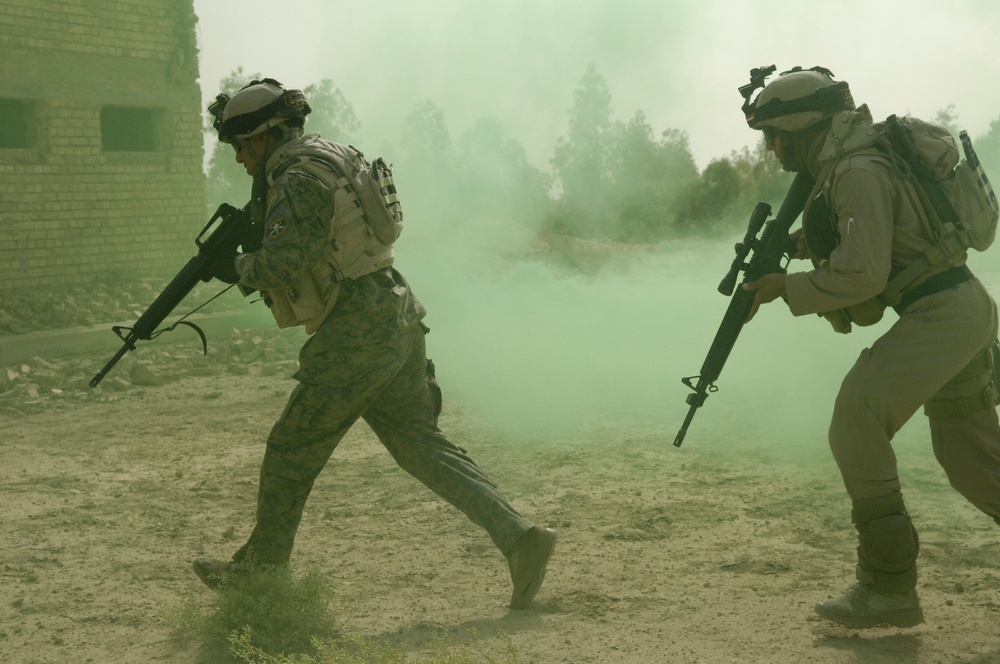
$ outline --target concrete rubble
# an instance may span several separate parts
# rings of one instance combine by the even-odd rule
[[[297,330],[280,330],[272,324],[266,327],[228,328],[223,333],[206,331],[208,347],[205,354],[198,336],[184,327],[148,341],[139,341],[136,349],[126,354],[94,389],[88,383],[114,355],[103,350],[71,355],[61,354],[58,344],[39,343],[37,355],[0,366],[0,417],[38,411],[69,402],[113,399],[130,390],[161,389],[186,377],[230,374],[291,375],[297,369],[297,354],[306,336]],[[57,336],[60,329],[72,334],[83,325],[106,326],[110,344],[116,344],[109,321],[133,321],[141,315],[162,289],[162,284],[146,281],[120,293],[114,293],[114,287],[73,288],[58,294],[50,293],[31,297],[0,294],[0,342],[33,334],[46,338]],[[178,307],[177,313],[186,313],[219,290],[216,283],[206,297],[196,293]],[[238,296],[218,305],[223,308],[263,306],[248,303]]]

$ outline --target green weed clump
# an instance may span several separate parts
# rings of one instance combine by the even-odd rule
[[[361,637],[340,634],[329,608],[333,587],[322,573],[314,570],[295,576],[290,566],[261,566],[252,561],[241,563],[236,573],[229,574],[212,596],[208,607],[199,607],[192,598],[178,608],[168,612],[167,618],[181,639],[201,641],[203,646],[228,651],[238,661],[250,664],[522,664],[508,635],[502,634],[505,646],[499,656],[477,649],[450,647],[440,636],[432,647],[430,656],[412,660],[405,652],[389,645]]]
[[[192,599],[168,616],[178,635],[184,638],[197,638],[206,645],[228,647],[235,635],[245,634],[247,647],[274,654],[298,654],[312,652],[314,640],[333,639],[337,634],[334,618],[329,610],[332,588],[325,576],[317,571],[310,571],[296,577],[289,566],[259,566],[252,563],[242,563],[238,573],[228,575],[225,581],[213,594],[210,609],[200,609]]]

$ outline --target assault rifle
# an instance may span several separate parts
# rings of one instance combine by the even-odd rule
[[[113,326],[112,330],[123,341],[123,345],[107,364],[94,376],[89,385],[94,388],[128,351],[134,350],[138,341],[152,339],[164,332],[171,331],[180,323],[193,328],[198,334],[207,352],[207,343],[204,333],[196,325],[182,319],[164,330],[155,330],[199,282],[212,280],[212,267],[217,258],[232,252],[236,247],[243,245],[244,252],[259,248],[251,246],[255,238],[263,238],[263,230],[252,219],[261,217],[251,214],[253,200],[241,209],[222,203],[194,241],[199,251],[187,263],[139,318],[132,327]],[[241,289],[245,296],[253,290]]]
[[[716,383],[750,312],[756,292],[735,288],[740,271],[745,273],[744,283],[756,280],[768,274],[785,272],[789,261],[796,251],[795,243],[789,239],[790,228],[803,209],[814,183],[809,173],[800,172],[795,177],[775,218],[767,222],[772,207],[764,202],[758,203],[750,218],[744,239],[735,245],[736,256],[728,272],[718,286],[718,292],[732,297],[699,375],[682,378],[682,382],[693,391],[685,400],[690,408],[673,444],[680,447],[697,410],[705,401],[709,393],[717,391]],[[747,263],[747,256],[752,252],[752,256]]]

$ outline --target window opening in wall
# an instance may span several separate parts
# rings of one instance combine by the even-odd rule
[[[36,136],[34,118],[34,106],[32,102],[22,100],[6,98],[0,98],[0,149],[23,149],[35,147],[36,143]]]
[[[102,147],[103,151],[127,151],[150,152],[158,150],[157,114],[154,109],[107,106],[101,109],[101,125]]]

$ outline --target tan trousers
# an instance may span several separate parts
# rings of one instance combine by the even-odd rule
[[[997,306],[981,283],[974,278],[951,289],[922,298],[910,306],[897,321],[871,348],[864,350],[844,380],[837,398],[829,432],[829,443],[852,501],[881,497],[900,491],[896,458],[890,443],[895,434],[931,397],[952,398],[970,395],[982,390],[990,378],[987,372],[957,385],[948,382],[997,336]],[[952,486],[974,505],[1000,523],[1000,428],[995,409],[986,409],[966,418],[929,419],[934,451]]]

